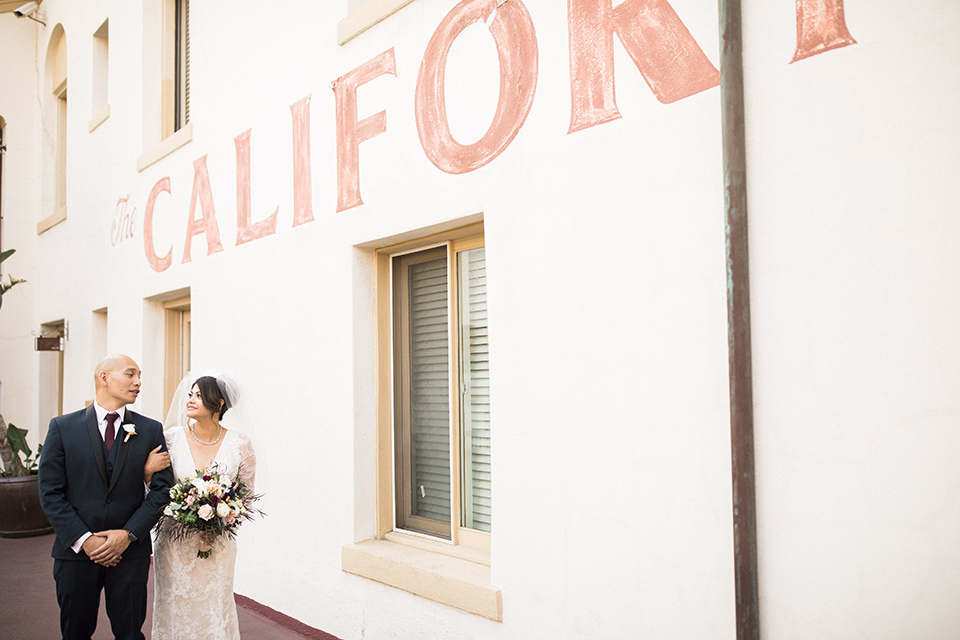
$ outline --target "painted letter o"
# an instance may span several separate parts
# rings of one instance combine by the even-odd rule
[[[538,74],[538,52],[535,30],[527,9],[520,0],[501,2],[494,0],[462,0],[444,19],[434,33],[426,49],[418,76],[415,100],[416,123],[421,144],[429,160],[442,171],[452,174],[466,173],[486,165],[503,152],[519,132],[532,106]],[[454,41],[466,28],[480,20],[486,22],[496,45],[500,70],[499,98],[492,124],[483,136],[474,144],[462,145],[453,138],[447,118],[444,89],[446,61]]]

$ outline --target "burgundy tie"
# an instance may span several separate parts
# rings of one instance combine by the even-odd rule
[[[119,417],[118,413],[110,413],[106,416],[107,420],[107,425],[105,433],[105,444],[109,454],[115,439],[115,428],[114,423]]]

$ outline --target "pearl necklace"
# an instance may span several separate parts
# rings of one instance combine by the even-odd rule
[[[195,424],[190,426],[190,430],[191,434],[196,441],[200,444],[210,446],[215,445],[219,443],[222,437],[223,429],[222,425],[218,425],[219,427],[218,436],[216,440],[212,442],[206,442],[201,440],[196,436],[195,431]]]

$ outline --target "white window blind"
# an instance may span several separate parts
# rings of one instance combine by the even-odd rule
[[[487,532],[491,532],[491,473],[489,373],[489,353],[485,259],[485,249],[482,247],[458,253],[458,276],[460,332],[461,456],[462,480],[461,486],[462,526]]]
[[[413,515],[449,523],[451,508],[449,392],[448,295],[447,260],[440,258],[410,265],[408,275],[409,289],[410,401],[410,453],[413,478],[411,502]]]

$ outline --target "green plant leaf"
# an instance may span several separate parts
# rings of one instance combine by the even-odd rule
[[[4,251],[0,252],[0,262],[3,262],[5,260],[17,250],[15,249],[9,249]]]
[[[26,440],[27,430],[21,429],[10,423],[8,423],[7,430],[7,436],[11,446],[14,451],[23,453],[24,457],[27,458],[31,457],[32,452]]]

